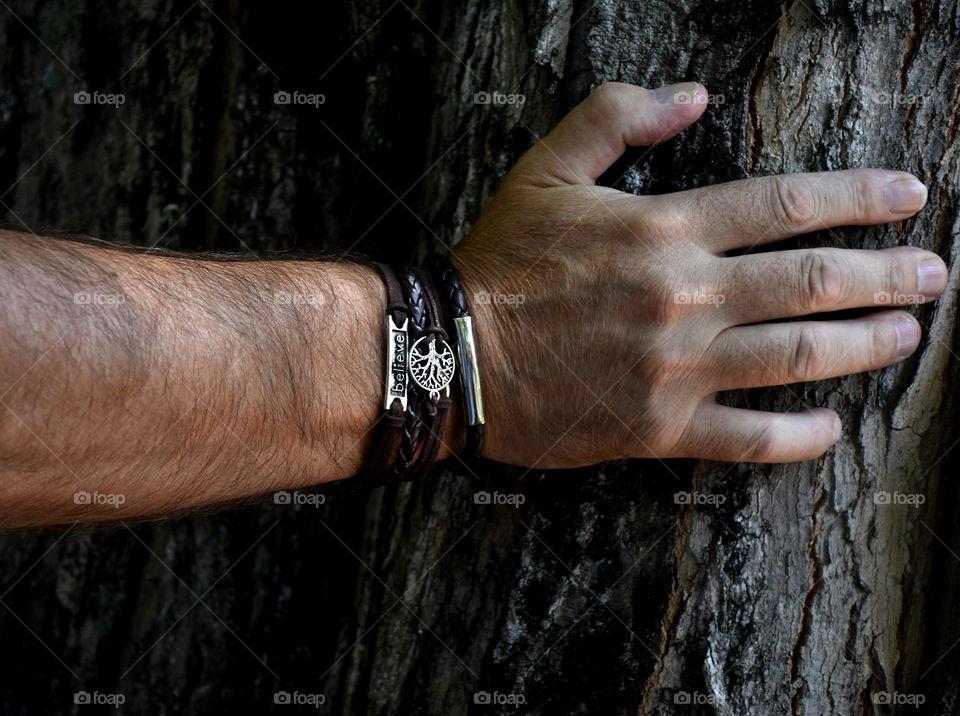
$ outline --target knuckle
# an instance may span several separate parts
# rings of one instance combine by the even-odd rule
[[[626,108],[630,86],[623,83],[613,82],[606,82],[601,84],[592,91],[589,99],[603,111],[607,111],[615,113]]]
[[[716,308],[726,300],[717,278],[712,275],[712,268],[708,261],[713,257],[702,257],[708,260],[702,263],[697,253],[687,253],[688,263],[683,272],[689,271],[689,275],[672,275],[659,264],[645,270],[638,284],[640,310],[645,321],[665,333],[692,320],[705,320],[709,323],[714,317]]]
[[[782,225],[794,231],[802,231],[810,227],[818,216],[819,193],[805,182],[788,176],[775,176],[770,185],[769,198],[771,213]]]
[[[912,269],[913,263],[901,260],[896,257],[891,257],[887,262],[886,276],[885,276],[887,287],[890,292],[895,292],[908,293],[916,284],[916,271]]]
[[[873,366],[886,365],[892,356],[896,356],[897,348],[897,337],[895,329],[884,321],[878,321],[873,327],[870,334],[867,345],[869,364]]]
[[[682,368],[684,360],[682,351],[674,347],[670,347],[666,339],[655,340],[644,349],[633,371],[634,378],[649,389],[662,388],[673,384],[682,379]]]
[[[875,193],[870,182],[858,173],[849,188],[849,213],[853,219],[853,224],[870,223],[870,219],[875,213]]]
[[[684,314],[684,306],[680,301],[681,294],[664,287],[664,290],[658,292],[658,300],[653,308],[654,312],[653,319],[654,324],[664,329],[668,329],[674,326],[680,322]]]
[[[780,442],[777,420],[763,420],[751,431],[742,461],[763,463],[768,462],[774,462],[778,453]]]
[[[821,250],[814,249],[805,253],[801,260],[799,294],[801,306],[811,312],[821,308],[834,306],[842,302],[846,294],[845,277],[843,271],[833,255]]]
[[[665,332],[680,321],[684,314],[685,305],[683,300],[686,295],[680,286],[674,283],[657,276],[651,276],[644,282],[643,295],[643,301],[645,317],[655,328]],[[657,336],[658,341],[664,336]]]
[[[630,212],[630,226],[635,234],[645,240],[660,240],[666,245],[676,245],[678,240],[687,240],[696,235],[698,223],[691,212],[668,202],[659,202],[656,197],[636,197],[642,202],[641,207]]]
[[[797,334],[793,351],[787,372],[790,382],[802,382],[816,379],[824,373],[827,367],[827,352],[819,333],[813,326],[804,326]]]

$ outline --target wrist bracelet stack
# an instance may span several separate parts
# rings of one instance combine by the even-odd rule
[[[427,267],[402,267],[398,269],[382,264],[376,264],[387,288],[386,324],[386,371],[384,411],[373,453],[357,479],[359,486],[379,486],[418,478],[435,460],[442,442],[452,402],[449,389],[455,373],[460,373],[461,396],[467,425],[466,458],[480,458],[483,444],[483,405],[471,319],[457,274],[446,258],[435,254],[427,261]]]

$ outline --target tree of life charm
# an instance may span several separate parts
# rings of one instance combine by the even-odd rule
[[[412,379],[419,386],[430,393],[430,398],[439,397],[439,392],[447,388],[453,377],[455,370],[455,363],[453,351],[447,343],[438,336],[428,335],[420,338],[410,347],[408,365]]]

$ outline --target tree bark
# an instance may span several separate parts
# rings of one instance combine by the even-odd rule
[[[925,699],[921,712],[954,713],[958,699],[960,565],[956,479],[956,266],[960,10],[953,0],[639,3],[619,0],[444,4],[436,0],[352,3],[321,10],[294,4],[81,2],[21,0],[0,13],[0,210],[8,223],[171,247],[253,251],[279,249],[356,250],[400,262],[464,236],[515,160],[594,86],[610,79],[651,87],[692,78],[708,86],[714,100],[698,124],[653,150],[632,150],[602,182],[636,193],[660,193],[758,175],[871,166],[911,170],[929,187],[929,203],[916,219],[888,226],[825,231],[785,245],[872,248],[909,244],[939,252],[951,267],[949,288],[937,303],[912,309],[925,328],[921,350],[895,367],[830,381],[722,396],[727,404],[782,411],[813,405],[833,407],[845,421],[842,440],[820,461],[778,466],[649,460],[546,473],[486,464],[473,473],[452,462],[421,483],[355,494],[335,490],[320,509],[268,505],[114,529],[3,535],[0,553],[0,701],[4,713],[89,713],[72,703],[76,691],[122,692],[130,713],[273,712],[275,691],[324,693],[329,713],[613,713],[826,714],[915,712],[907,697]],[[276,105],[272,95],[281,90],[323,93],[321,107]],[[79,90],[125,93],[121,107],[75,105]],[[523,495],[523,505],[475,504],[480,491]],[[474,104],[480,91],[524,95],[523,104]],[[475,704],[480,692],[525,703]]]

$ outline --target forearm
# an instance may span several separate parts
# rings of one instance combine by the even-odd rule
[[[0,467],[0,525],[7,527],[150,515],[350,477],[358,471],[372,444],[383,391],[383,285],[371,268],[344,262],[298,261],[225,261],[123,251],[110,247],[0,232],[0,336]],[[76,503],[76,493],[121,496],[104,503]]]

